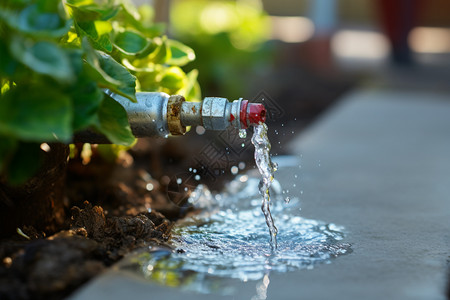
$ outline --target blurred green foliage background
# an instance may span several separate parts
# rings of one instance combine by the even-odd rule
[[[230,98],[248,97],[248,89],[246,85],[254,75],[263,71],[272,60],[273,50],[271,44],[267,42],[270,35],[270,19],[263,9],[260,1],[238,1],[178,0],[171,3],[170,32],[176,39],[195,49],[198,58],[187,67],[199,70],[199,81],[205,94]]]

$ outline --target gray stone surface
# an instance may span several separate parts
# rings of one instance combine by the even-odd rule
[[[345,241],[351,243],[353,252],[333,260],[330,264],[318,266],[311,270],[304,270],[288,273],[271,273],[266,299],[445,299],[450,240],[450,95],[426,92],[413,92],[361,90],[346,96],[340,103],[289,145],[292,154],[296,156],[276,173],[277,178],[286,185],[296,181],[296,187],[289,188],[292,196],[300,196],[302,204],[302,217],[343,225],[348,233]],[[203,299],[222,298],[215,295],[201,295],[161,286],[112,270],[86,287],[72,298],[77,299],[125,299]],[[237,293],[228,299],[250,299],[256,295],[258,282],[236,283]],[[258,299],[262,299],[265,291],[260,291]],[[297,162],[298,158],[301,164],[300,173]],[[300,175],[298,179],[293,178],[295,173]]]

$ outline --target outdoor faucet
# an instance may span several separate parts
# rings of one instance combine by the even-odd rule
[[[168,94],[160,92],[140,92],[136,93],[137,102],[132,102],[128,99],[122,96],[107,91],[105,92],[124,107],[128,115],[129,122],[133,135],[138,138],[143,137],[167,137],[169,134],[174,135],[185,135],[187,126],[202,126],[207,130],[225,130],[229,127],[233,127],[239,129],[245,129],[250,126],[265,122],[266,118],[266,112],[265,107],[261,104],[255,103],[251,103],[241,98],[232,102],[225,98],[213,97],[206,97],[200,102],[187,102],[182,95],[169,96]],[[105,136],[90,130],[86,130],[75,135],[74,142],[101,143],[109,143]]]

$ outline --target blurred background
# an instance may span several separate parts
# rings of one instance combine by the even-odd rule
[[[195,50],[196,60],[185,67],[185,72],[198,68],[202,96],[220,96],[232,100],[242,97],[251,101],[265,103],[269,111],[268,125],[273,155],[284,154],[284,145],[344,94],[357,87],[368,86],[377,88],[414,90],[418,89],[449,90],[450,44],[450,2],[443,0],[295,0],[238,0],[234,1],[200,0],[134,0],[137,5],[146,4],[154,7],[154,21],[166,23],[166,34],[186,44]],[[196,134],[189,133],[189,137],[169,139],[163,152],[172,163],[203,166],[208,164],[210,179],[215,179],[217,175],[230,174],[231,167],[238,166],[239,162],[251,162],[252,150],[228,133],[226,137],[196,129]],[[209,154],[206,162],[201,160],[201,153],[214,150],[221,153]],[[207,180],[209,172],[204,172],[202,179]],[[242,144],[242,151],[233,149]],[[191,153],[186,153],[186,142]],[[225,162],[219,162],[219,155]]]

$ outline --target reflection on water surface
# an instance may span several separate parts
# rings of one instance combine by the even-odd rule
[[[232,293],[232,283],[229,279],[236,279],[241,281],[260,280],[256,285],[255,299],[264,299],[270,281],[269,276],[271,272],[287,272],[302,269],[311,269],[320,264],[330,263],[332,258],[351,252],[349,244],[343,242],[344,234],[343,227],[314,220],[305,219],[300,216],[300,200],[293,197],[289,204],[285,203],[280,191],[280,184],[274,180],[272,195],[274,195],[271,210],[278,228],[278,247],[274,252],[269,243],[270,238],[263,214],[260,209],[261,199],[258,190],[259,178],[242,174],[229,184],[223,193],[214,195],[203,185],[199,185],[188,200],[194,205],[203,209],[202,213],[178,223],[174,230],[172,244],[176,251],[152,247],[150,251],[137,255],[134,260],[135,264],[122,267],[140,272],[147,278],[166,285],[204,293],[215,292],[226,294]]]

